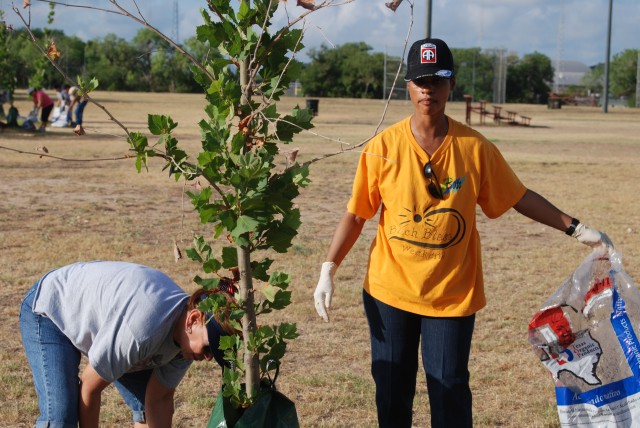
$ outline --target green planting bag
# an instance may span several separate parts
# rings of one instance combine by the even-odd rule
[[[228,400],[224,398],[222,393],[219,394],[214,408],[206,428],[298,428],[299,424],[294,403],[281,393],[275,390],[268,389],[261,392],[260,397],[256,400],[252,406],[242,411],[229,405]]]
[[[228,399],[224,397],[222,390],[220,392],[206,428],[300,428],[294,403],[284,395],[276,390],[275,383],[278,373],[277,369],[273,380],[264,381],[261,386],[261,390],[258,397],[251,406],[245,409],[240,409],[231,405]]]

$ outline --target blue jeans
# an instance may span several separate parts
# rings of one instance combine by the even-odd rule
[[[84,100],[79,102],[77,106],[75,111],[76,119],[75,124],[80,125],[84,124],[83,123],[83,112],[88,102],[87,100]]]
[[[37,284],[27,292],[20,309],[20,328],[24,350],[31,368],[39,403],[40,414],[37,419],[35,427],[40,428],[76,428],[78,423],[79,389],[79,369],[81,354],[71,342],[49,318],[34,314],[33,305]],[[144,399],[147,383],[151,375],[151,369],[139,372],[127,373],[114,383],[126,403],[133,410],[133,422],[144,422]]]
[[[88,102],[88,99],[83,101],[79,101],[76,106],[75,111],[76,120],[74,122],[72,115],[72,110],[68,108],[67,116],[66,120],[69,125],[82,125],[83,121],[83,113],[84,109]]]
[[[416,379],[418,368],[418,349],[421,340],[423,365],[426,375],[428,394],[430,403],[432,428],[472,428],[472,399],[469,383],[468,363],[475,316],[444,318],[429,317],[406,312],[382,303],[363,291],[364,306],[370,329],[372,356],[371,370],[376,386],[376,400],[379,427],[411,428],[413,403],[416,389]]]

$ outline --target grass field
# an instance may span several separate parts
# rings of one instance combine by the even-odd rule
[[[192,184],[176,183],[161,170],[162,163],[152,162],[149,173],[136,173],[133,159],[107,160],[128,154],[122,131],[91,103],[85,111],[86,136],[77,137],[68,129],[51,129],[43,134],[10,131],[0,132],[0,147],[32,152],[43,146],[59,160],[0,149],[0,403],[0,427],[31,427],[37,414],[37,402],[18,329],[19,304],[26,290],[48,269],[80,260],[107,259],[134,261],[163,270],[188,291],[196,289],[192,279],[199,267],[187,260],[174,262],[173,241],[185,250],[194,234],[205,232],[183,194]],[[302,427],[375,427],[374,387],[369,372],[368,331],[361,304],[361,284],[375,224],[370,223],[338,272],[330,324],[321,322],[313,309],[312,294],[332,233],[347,203],[358,154],[354,149],[311,165],[311,184],[297,200],[304,222],[289,254],[276,256],[276,268],[293,274],[294,304],[277,317],[299,324],[300,338],[291,343],[278,380],[278,388],[295,401]],[[488,305],[478,314],[470,364],[475,427],[558,427],[552,379],[527,344],[527,324],[540,305],[581,262],[590,250],[561,233],[528,220],[512,210],[499,219],[490,221],[480,214],[478,226],[483,240],[484,266]],[[622,253],[628,274],[640,282],[640,224],[637,176],[640,165],[640,110],[613,108],[607,115],[595,108],[565,106],[560,110],[547,110],[545,106],[509,105],[506,109],[532,117],[532,126],[476,126],[498,146],[524,183],[588,225],[606,231]],[[299,147],[302,161],[349,148],[372,136],[380,123],[383,128],[412,112],[410,102],[392,102],[383,119],[383,101],[321,99],[313,132],[300,136],[290,148]],[[94,96],[131,130],[145,131],[147,113],[171,114],[179,124],[176,135],[194,154],[199,145],[197,122],[202,116],[203,99],[196,95],[118,93],[98,92]],[[204,427],[220,384],[219,370],[211,363],[195,363],[178,390],[175,427]],[[102,427],[129,426],[129,414],[112,386],[103,397]],[[423,372],[419,372],[414,421],[416,427],[429,427],[429,413]],[[464,104],[451,103],[447,110],[453,118],[464,122]],[[24,93],[18,93],[17,106],[23,115],[31,108]],[[305,99],[284,99],[282,111]]]

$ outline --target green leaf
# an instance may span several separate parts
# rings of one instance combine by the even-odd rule
[[[267,325],[263,325],[265,326],[260,326],[256,331],[255,333],[256,337],[263,338],[261,339],[273,337],[275,333],[274,329]]]
[[[293,209],[279,221],[274,221],[269,223],[265,236],[269,247],[278,252],[284,253],[291,245],[293,239],[297,233],[297,229],[301,223],[299,210]]]
[[[135,166],[138,173],[140,173],[143,165],[146,167],[147,165],[146,160],[146,156],[143,154],[138,154],[136,157],[136,159]]]
[[[216,207],[212,205],[204,205],[198,208],[198,209],[200,216],[201,223],[205,224],[211,221],[215,221],[215,217],[218,211]]]
[[[291,291],[285,291],[278,289],[278,291],[274,294],[273,301],[269,304],[270,309],[276,310],[280,310],[285,308],[291,304]]]
[[[131,132],[128,138],[128,142],[133,150],[139,153],[145,150],[148,145],[147,137],[137,132]]]
[[[286,343],[282,342],[276,342],[271,348],[268,355],[270,359],[279,360],[283,358],[285,354],[286,350]]]
[[[150,132],[154,135],[159,135],[169,133],[177,126],[170,117],[162,115],[153,115],[149,114],[148,117],[148,127]]]
[[[252,273],[253,278],[260,280],[265,282],[269,280],[268,270],[273,262],[273,260],[267,258],[259,262],[255,262],[255,261],[251,263]]]
[[[256,231],[260,223],[253,218],[246,215],[242,215],[238,218],[236,226],[232,232],[232,236],[240,235],[245,233],[252,232]]]
[[[283,323],[279,326],[278,331],[278,333],[282,338],[290,340],[297,338],[299,335],[297,332],[297,327],[295,323]]]
[[[222,266],[222,265],[218,260],[214,259],[210,259],[206,261],[202,265],[204,272],[208,273],[217,272]]]
[[[91,92],[96,89],[99,85],[99,81],[94,77],[89,82],[85,82],[83,78],[82,77],[78,75],[76,81],[77,79],[78,87],[79,87],[78,96],[83,96]]]
[[[221,336],[220,339],[220,348],[221,350],[232,349],[235,345],[235,340],[236,339],[231,336]]]
[[[269,279],[269,283],[279,288],[284,290],[289,286],[291,279],[291,275],[287,273],[279,272],[275,272],[271,274]]]
[[[211,290],[215,289],[218,285],[220,281],[220,278],[202,278],[199,276],[195,276],[194,278],[194,282],[204,289],[207,290]]]
[[[273,286],[269,284],[269,285],[266,286],[261,290],[266,299],[270,302],[274,302],[276,294],[279,290],[279,288]]]
[[[188,258],[194,261],[202,263],[203,261],[202,257],[198,253],[194,248],[189,248],[186,250],[186,254]]]
[[[237,249],[234,247],[223,247],[222,252],[222,267],[227,269],[238,266]]]
[[[241,1],[237,16],[237,17],[239,21],[243,21],[247,19],[251,16],[252,12],[248,2],[245,2]]]
[[[313,128],[313,124],[311,122],[313,115],[310,109],[301,109],[297,106],[293,110],[291,115],[287,115],[277,122],[276,131],[277,137],[283,142],[290,142],[295,134],[299,133],[305,130]]]

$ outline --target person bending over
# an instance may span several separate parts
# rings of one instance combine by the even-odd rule
[[[27,293],[21,305],[19,320],[23,345],[32,371],[40,409],[35,427],[73,428],[79,424],[81,428],[98,427],[102,391],[112,382],[133,413],[135,427],[171,427],[174,409],[174,392],[192,362],[216,360],[220,365],[224,365],[223,353],[219,348],[220,337],[235,332],[224,321],[220,323],[210,314],[199,310],[197,305],[213,291],[198,290],[190,296],[165,274],[152,268],[127,262],[107,261],[77,262],[51,271],[37,281]],[[88,363],[79,378],[79,367],[82,354],[88,358]]]

